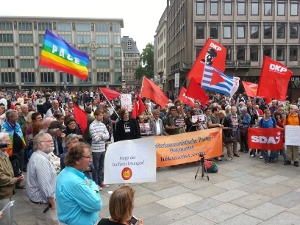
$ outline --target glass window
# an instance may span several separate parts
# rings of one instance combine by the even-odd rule
[[[231,26],[224,26],[223,29],[223,33],[224,39],[228,38],[232,38],[231,34],[232,36],[231,30]]]
[[[114,38],[114,44],[121,44],[121,37],[119,35],[115,35]]]
[[[293,16],[298,16],[298,3],[291,3],[290,6],[290,15]]]
[[[210,28],[210,38],[214,39],[218,39],[218,26],[216,25],[211,25]]]
[[[224,2],[224,12],[223,10],[224,14],[225,15],[231,15],[232,13],[232,3],[230,2]]]
[[[285,3],[278,3],[277,6],[277,15],[280,16],[284,16],[285,14]]]
[[[245,60],[245,48],[243,47],[238,47],[237,50],[237,60]]]
[[[267,46],[265,47],[264,47],[263,51],[263,55],[267,56],[271,58],[272,58],[272,47],[268,46]]]
[[[22,43],[33,43],[33,35],[31,34],[19,34],[19,42]]]
[[[78,47],[79,50],[88,54],[89,55],[91,55],[91,49],[88,47]]]
[[[285,56],[284,58],[285,50],[283,47],[279,47],[277,48],[276,59],[278,61],[284,61],[285,59],[284,60]]]
[[[0,62],[0,69],[1,67],[4,68],[14,68],[14,59],[1,59]]]
[[[107,24],[96,24],[96,32],[108,32],[109,30],[109,25]]]
[[[60,73],[60,82],[63,83],[67,82],[68,83],[73,83],[74,81],[74,76],[72,74],[64,73]]]
[[[210,5],[210,14],[213,15],[218,15],[218,2],[211,2]]]
[[[245,26],[238,26],[237,29],[237,38],[243,39],[244,37],[245,39]]]
[[[1,75],[2,83],[15,83],[15,73],[13,72],[2,72]]]
[[[57,26],[57,30],[60,31],[71,31],[71,23],[58,23]]]
[[[70,34],[58,34],[58,36],[65,40],[67,43],[72,44],[72,35]]]
[[[232,61],[232,47],[230,46],[226,46],[226,60],[230,61],[231,59]]]
[[[251,15],[259,15],[259,3],[257,2],[251,2]]]
[[[41,72],[40,74],[42,84],[43,83],[54,83],[54,73],[52,72]]]
[[[109,56],[110,55],[109,48],[105,47],[101,47],[101,48],[96,49],[96,56]]]
[[[272,38],[272,26],[268,25],[265,25],[264,28],[264,38],[268,39]]]
[[[245,6],[246,3],[244,2],[238,2],[238,6],[236,7],[238,7],[237,14],[240,15],[245,15],[246,11]]]
[[[23,68],[34,68],[34,60],[32,59],[20,59],[20,67]]]
[[[270,3],[264,3],[264,15],[267,16],[271,16],[272,14],[272,4]]]
[[[45,31],[46,29],[51,30],[52,30],[52,23],[38,23],[38,30],[41,31]]]
[[[0,46],[0,56],[14,56],[14,48],[11,46]]]
[[[115,68],[121,68],[121,60],[115,60]]]
[[[35,83],[35,76],[34,72],[21,72],[21,83]]]
[[[13,43],[13,34],[1,34],[0,32],[0,43]]]
[[[39,43],[42,44],[44,40],[44,34],[38,34]]]
[[[110,65],[109,60],[96,60],[96,68],[110,68]]]
[[[12,23],[10,22],[0,22],[0,30],[13,30]]]
[[[259,38],[259,26],[257,25],[253,25],[250,27],[251,31],[250,37],[251,39],[255,39]]]
[[[91,39],[90,36],[91,35],[77,35],[77,41],[78,45],[80,43],[89,43]]]
[[[277,26],[277,38],[280,39],[285,38],[285,25],[284,24],[280,24],[278,25]]]
[[[204,6],[205,8],[205,3],[203,2],[197,2],[196,7],[196,14],[199,15],[204,15],[205,14],[205,10]]]
[[[250,60],[253,61],[258,61],[258,46],[251,46],[250,49]]]
[[[106,82],[110,82],[109,77],[110,73],[108,72],[97,72],[97,82],[99,83]]]
[[[32,23],[30,22],[19,22],[18,24],[20,32],[21,31],[32,31]]]
[[[290,26],[290,38],[293,39],[298,39],[298,26],[295,25],[293,26],[294,25]]]
[[[90,30],[90,24],[84,23],[80,23],[76,24],[76,31],[81,32],[89,32]]]
[[[20,46],[20,55],[23,56],[32,56],[34,55],[33,48],[34,47],[26,46]]]
[[[196,39],[205,39],[205,32],[204,34],[205,30],[205,25],[202,23],[196,23]]]
[[[92,80],[92,73],[90,72],[88,72],[88,78],[85,80],[79,79],[79,83],[84,84],[91,84]]]
[[[289,60],[292,61],[297,61],[298,51],[297,47],[291,47],[290,49],[290,53]]]
[[[121,56],[121,48],[115,47],[114,50],[114,56]]]
[[[109,44],[109,36],[107,35],[96,35],[96,37],[95,38],[97,43],[102,44]]]
[[[121,28],[120,24],[114,24],[113,27],[113,31],[116,32],[121,32]]]

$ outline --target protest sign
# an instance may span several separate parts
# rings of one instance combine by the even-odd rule
[[[174,124],[175,128],[180,128],[184,127],[185,123],[184,118],[178,117],[177,116],[174,120]]]
[[[283,139],[282,128],[248,128],[248,144],[249,148],[253,149],[270,150],[281,150],[283,147]]]
[[[294,126],[288,125],[286,126],[285,127],[285,145],[300,146],[300,138],[299,140],[300,134],[300,126]]]
[[[143,135],[148,135],[153,133],[151,127],[150,123],[139,123],[140,129],[140,134]]]
[[[104,184],[127,183],[156,182],[156,154],[154,141],[153,137],[148,137],[150,138],[145,138],[132,140],[120,141],[109,145],[105,156],[104,171]]]
[[[121,100],[121,104],[122,108],[127,109],[130,113],[132,109],[132,98],[131,94],[121,94],[120,96]]]
[[[192,118],[192,122],[193,126],[197,126],[199,124],[203,124],[205,121],[205,115],[193,115]]]

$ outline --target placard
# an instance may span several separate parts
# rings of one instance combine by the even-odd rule
[[[107,184],[133,183],[156,182],[156,152],[155,145],[153,136],[148,138],[145,138],[132,140],[120,141],[109,145],[105,156],[104,171],[104,183]]]
[[[285,145],[300,146],[300,126],[296,126],[286,125],[285,128]]]
[[[199,124],[203,124],[205,121],[205,115],[193,115],[192,118],[192,122],[193,126],[198,126]]]
[[[128,110],[130,113],[132,110],[132,98],[131,94],[122,94],[120,95],[121,103],[121,107]]]
[[[174,124],[175,128],[180,128],[184,127],[185,123],[184,118],[179,117],[175,117],[177,118],[174,118]]]
[[[146,135],[153,134],[150,123],[139,123],[140,129],[140,134],[142,135]]]

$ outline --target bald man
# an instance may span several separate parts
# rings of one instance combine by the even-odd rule
[[[54,112],[59,110],[62,114],[64,117],[65,115],[65,111],[60,107],[59,106],[59,102],[57,100],[53,100],[52,103],[52,107],[49,109],[48,110],[45,116],[45,118],[53,116]]]

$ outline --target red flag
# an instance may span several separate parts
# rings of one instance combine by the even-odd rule
[[[187,91],[183,86],[178,96],[178,100],[181,100],[184,104],[191,105],[189,106],[194,107],[194,99],[186,96],[186,93]]]
[[[248,142],[249,148],[253,149],[270,150],[279,150],[283,148],[283,129],[281,128],[249,128],[248,131]]]
[[[145,77],[143,79],[141,94],[142,97],[145,97],[150,99],[161,106],[162,108],[166,108],[166,104],[168,103],[168,99],[158,86],[151,81]]]
[[[257,91],[258,85],[253,83],[249,82],[242,81],[242,83],[246,92],[247,96],[254,97],[258,96],[257,95]]]
[[[104,96],[108,101],[110,101],[120,96],[120,93],[119,93],[108,88],[101,88],[100,86],[99,90],[100,89]]]
[[[138,100],[138,115],[141,115],[146,109],[146,108],[139,94],[136,92],[136,93]]]
[[[203,89],[196,81],[193,77],[190,82],[189,86],[186,93],[186,96],[196,99],[200,100],[202,104],[206,104],[209,100],[209,98]]]
[[[213,70],[212,76],[210,84],[211,86],[225,81],[224,79],[217,71]]]
[[[86,132],[88,121],[86,112],[81,109],[80,107],[75,104],[74,105],[74,117],[76,121],[80,126],[83,134],[84,134],[85,130]]]
[[[264,55],[264,59],[259,81],[257,94],[258,96],[262,96],[266,98],[272,98],[285,101],[286,100],[286,96],[288,85],[288,84],[293,73],[287,67],[280,63]]]
[[[138,110],[138,105],[136,100],[134,98],[134,102],[132,110],[132,117],[135,118],[139,115]]]
[[[193,78],[199,83],[201,83],[204,70],[204,67],[205,63],[208,64],[217,69],[223,73],[225,71],[226,49],[226,48],[217,42],[211,39],[208,39],[205,44],[198,56],[189,73],[187,77],[189,79]],[[213,81],[219,83],[220,77],[218,77],[214,78],[214,76],[218,76],[214,72],[213,75]]]

